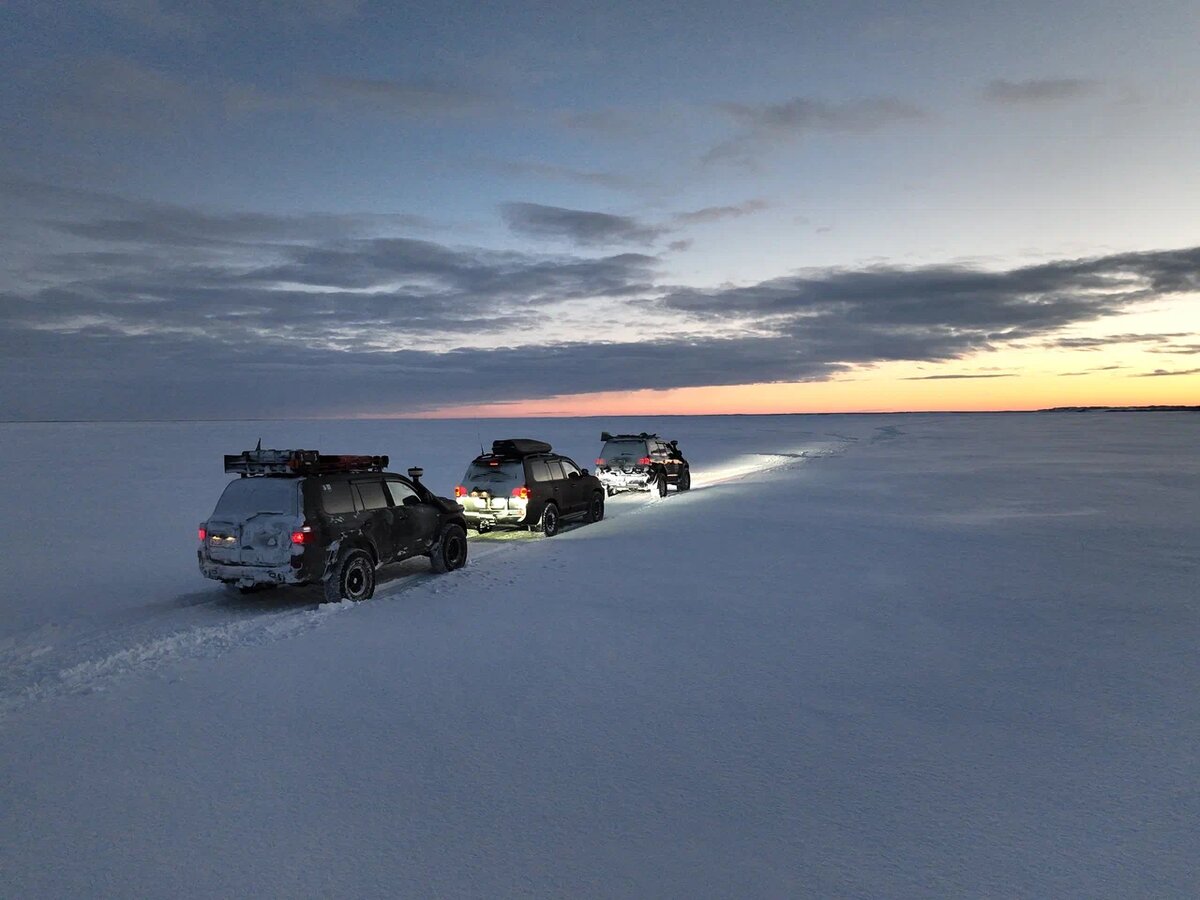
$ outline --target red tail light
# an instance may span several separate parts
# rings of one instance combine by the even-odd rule
[[[466,496],[468,492],[466,487],[462,485],[457,485],[454,490],[454,495],[456,498]]]
[[[644,466],[648,466],[652,464],[651,458],[647,456],[648,457],[643,457],[638,460],[638,464]]]
[[[200,542],[204,542],[207,536],[207,532],[205,526],[201,525],[198,529],[198,539]]]
[[[512,489],[511,495],[516,498],[524,500],[528,500],[530,495],[529,487],[525,486],[521,486]]]
[[[596,466],[606,466],[606,460],[602,458],[598,458],[594,461]]]
[[[313,532],[311,527],[306,525],[300,529],[291,533],[291,544],[304,545],[315,543],[316,536]]]

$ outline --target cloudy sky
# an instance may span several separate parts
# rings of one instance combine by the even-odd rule
[[[1122,2],[780,2],[391,4],[366,0],[95,0],[84,3],[7,0],[0,16],[0,419],[30,419],[1029,408],[1059,404],[1200,403],[1200,4],[1162,0],[1147,8]]]

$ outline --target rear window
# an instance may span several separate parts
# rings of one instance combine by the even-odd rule
[[[299,481],[291,478],[252,477],[234,480],[229,483],[218,502],[213,516],[241,522],[254,514],[298,515]]]
[[[487,489],[494,485],[509,484],[523,484],[525,480],[524,465],[522,461],[509,461],[495,466],[484,464],[471,463],[464,476],[463,485]]]
[[[609,441],[604,444],[599,457],[609,462],[616,459],[626,458],[634,462],[648,455],[646,442],[639,440],[626,440],[622,441]]]

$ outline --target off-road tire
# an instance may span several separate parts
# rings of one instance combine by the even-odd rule
[[[677,492],[689,491],[691,486],[690,481],[690,469],[686,469],[679,477],[676,484],[676,488]]]
[[[552,537],[559,533],[560,527],[560,515],[557,507],[553,502],[548,502],[544,507],[539,527],[542,533],[547,537]]]
[[[324,593],[326,602],[336,603],[346,599],[357,602],[370,599],[373,595],[376,581],[374,564],[368,554],[360,550],[349,552],[342,557],[323,581]]]
[[[434,572],[442,574],[461,568],[467,563],[468,545],[465,530],[457,524],[450,524],[444,528],[430,553],[431,567]]]
[[[657,483],[656,489],[659,497],[666,497],[668,486],[667,478],[665,473],[659,473]]]
[[[595,523],[601,521],[604,516],[605,498],[601,492],[597,491],[593,493],[588,509],[586,521],[589,523]]]

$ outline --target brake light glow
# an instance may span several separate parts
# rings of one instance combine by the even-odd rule
[[[456,485],[454,491],[454,495],[456,498],[466,496],[468,492],[466,487],[462,485]]]
[[[650,457],[646,456],[647,457],[642,457],[638,460],[638,464],[644,466],[648,466],[652,464],[652,461]]]
[[[594,461],[596,466],[606,466],[606,460],[602,458],[598,458]]]
[[[529,487],[525,486],[520,486],[512,489],[511,495],[517,499],[528,500],[530,495]]]
[[[310,544],[315,542],[315,536],[310,526],[305,525],[300,529],[291,533],[291,544],[302,545]]]
[[[198,540],[201,542],[205,542],[207,535],[207,531],[205,526],[201,525],[198,529]]]

